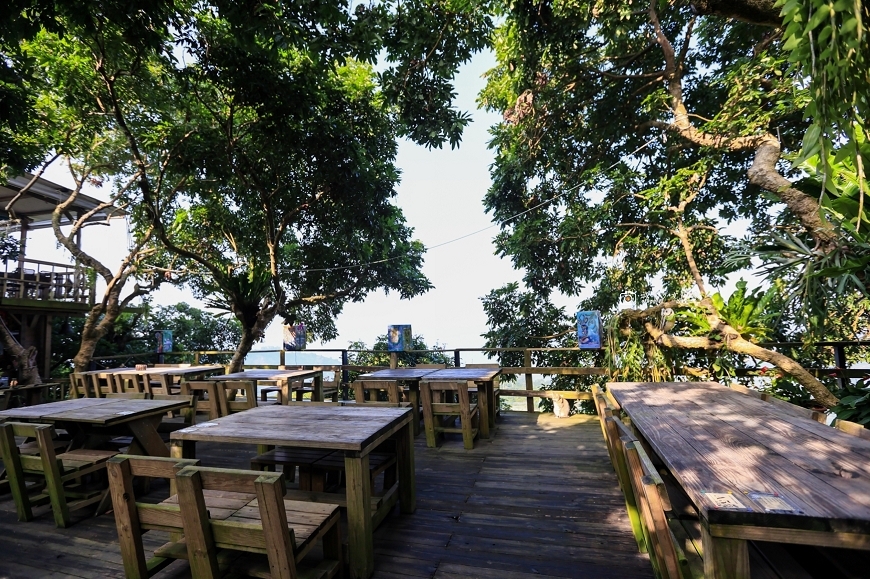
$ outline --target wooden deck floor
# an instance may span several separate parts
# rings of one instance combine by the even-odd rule
[[[437,449],[426,449],[424,437],[417,438],[416,455],[418,510],[412,515],[391,514],[375,533],[375,579],[431,578],[436,579],[614,578],[627,579],[653,577],[648,557],[638,553],[628,523],[623,500],[609,462],[597,419],[581,416],[559,420],[548,414],[509,412],[502,418],[492,439],[479,441],[473,451],[465,451],[459,438],[450,438]],[[123,577],[113,516],[81,519],[68,529],[55,529],[49,512],[28,523],[17,522],[11,496],[0,494],[0,578]],[[198,446],[198,455],[206,465],[244,467],[250,454],[243,448],[222,448]],[[156,577],[184,577],[186,562],[178,562]]]

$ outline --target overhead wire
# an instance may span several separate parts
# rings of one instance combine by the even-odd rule
[[[495,227],[504,225],[527,214],[553,202],[580,188],[583,184],[578,184],[556,195],[510,217],[499,223],[494,223],[488,226],[435,245],[425,247],[425,251],[439,248],[479,234]],[[291,270],[292,273],[306,273],[339,271],[360,268],[384,263],[398,259],[404,256],[394,256],[360,264],[322,268],[303,268]],[[659,137],[654,137],[631,152],[626,154],[603,170],[607,172],[614,168],[627,158],[635,155],[659,139]]]

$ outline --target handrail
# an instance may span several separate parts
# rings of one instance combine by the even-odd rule
[[[531,353],[541,351],[565,351],[569,352],[584,351],[576,347],[565,348],[457,348],[447,349],[439,348],[404,351],[412,354],[437,353],[445,354],[452,351],[454,355],[454,365],[459,366],[456,362],[461,360],[461,352],[524,352],[524,366],[502,367],[503,376],[524,376],[524,390],[529,391],[534,390],[533,375],[591,376],[607,376],[607,369],[599,366],[579,367],[563,367],[533,366]],[[853,341],[821,342],[813,346],[834,348],[835,361],[839,366],[832,368],[807,368],[810,372],[819,377],[836,376],[841,383],[870,374],[870,370],[849,368],[844,349],[851,347],[870,347],[870,341]],[[372,353],[385,354],[384,350],[321,348],[313,348],[302,351],[308,353],[341,353],[342,363],[330,364],[306,364],[330,371],[343,372],[342,382],[346,383],[350,381],[349,372],[368,372],[386,368],[386,366],[362,366],[349,364],[349,353]],[[173,352],[162,354],[167,357],[185,356],[198,364],[203,356],[232,356],[234,351]],[[286,355],[296,351],[279,349],[255,350],[250,353],[279,353],[279,364],[244,365],[247,368],[276,368],[281,365],[286,365]],[[754,376],[761,377],[773,375],[778,370],[773,369],[740,369],[736,372],[738,376]],[[133,359],[152,358],[157,354],[129,354],[99,357],[99,360]],[[784,343],[766,343],[765,347],[789,347],[804,346],[802,343],[788,342]],[[532,397],[528,397],[527,407],[529,411],[533,411],[535,402]],[[398,358],[392,356],[391,366],[395,367]]]

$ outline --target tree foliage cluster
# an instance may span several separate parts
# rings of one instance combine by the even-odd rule
[[[215,315],[183,303],[170,306],[148,306],[135,313],[127,312],[120,315],[111,329],[97,344],[93,357],[97,359],[102,357],[130,355],[129,359],[116,361],[117,365],[139,362],[152,362],[156,355],[155,330],[170,330],[173,334],[172,352],[218,351],[233,351],[241,338],[241,326],[234,318]],[[73,370],[71,361],[79,350],[81,329],[85,318],[55,318],[53,322],[52,341],[52,365],[58,375],[64,375]],[[204,363],[227,363],[228,356],[219,357],[213,355],[199,359]],[[170,358],[172,362],[193,362],[191,355],[187,360],[179,356]]]
[[[484,6],[456,0],[352,4],[342,0],[309,3],[152,0],[129,12],[129,3],[115,1],[59,3],[48,0],[16,0],[0,20],[2,64],[1,102],[17,105],[0,129],[0,172],[41,171],[56,160],[67,163],[76,183],[74,198],[87,183],[110,187],[111,201],[126,210],[134,231],[129,255],[115,272],[77,248],[72,240],[83,224],[64,232],[56,225],[55,234],[76,260],[95,270],[105,281],[108,293],[85,321],[77,366],[85,364],[126,304],[166,281],[189,284],[197,295],[232,313],[243,327],[232,366],[237,368],[273,318],[305,323],[319,338],[335,337],[334,318],[348,301],[358,301],[373,290],[395,291],[406,298],[428,290],[431,284],[420,271],[423,249],[393,201],[399,173],[394,164],[397,138],[405,135],[426,146],[456,145],[469,116],[453,106],[452,78],[458,66],[486,44],[492,21]],[[384,64],[379,74],[372,67],[379,58]]]
[[[549,304],[554,292],[581,297],[579,308],[609,312],[610,361],[617,375],[629,379],[664,379],[676,371],[720,378],[745,365],[775,366],[775,373],[797,385],[797,393],[830,407],[838,398],[793,357],[758,345],[767,340],[811,340],[861,337],[868,331],[864,226],[862,155],[867,68],[849,66],[843,55],[865,51],[862,4],[787,2],[781,9],[770,2],[623,2],[570,1],[519,2],[502,5],[502,21],[493,38],[498,61],[479,100],[483,106],[503,114],[503,121],[493,128],[493,184],[484,201],[501,229],[495,240],[497,251],[524,272],[524,290],[512,285],[493,291],[485,300],[490,321],[489,345],[519,345],[525,340],[513,314],[529,303],[537,313],[534,319],[522,316],[532,335],[549,336],[570,330],[571,319]],[[796,12],[816,3],[837,22],[851,22],[832,39],[830,30],[813,32],[829,43],[812,47],[815,62],[800,51],[808,37]],[[759,266],[772,274],[761,292],[748,291],[745,283],[726,293],[719,289],[742,270]],[[840,67],[822,79],[808,74],[809,66]],[[782,244],[783,240],[806,249],[803,253]]]

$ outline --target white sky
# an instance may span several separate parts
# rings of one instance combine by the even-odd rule
[[[411,324],[414,333],[422,335],[431,344],[453,347],[482,347],[486,321],[480,298],[493,289],[521,278],[521,273],[513,270],[509,261],[496,258],[491,240],[498,230],[493,228],[426,253],[423,271],[436,288],[412,300],[400,300],[396,294],[372,293],[364,303],[347,305],[337,320],[339,339],[325,344],[309,344],[309,348],[345,348],[350,341],[361,340],[369,345],[392,324]],[[460,148],[428,150],[408,142],[401,142],[397,163],[403,174],[396,201],[403,210],[408,224],[414,228],[414,237],[428,246],[433,246],[493,225],[482,207],[482,200],[490,184],[489,168],[494,156],[487,148],[488,128],[500,120],[499,115],[477,110],[475,100],[485,83],[481,75],[495,64],[491,53],[477,55],[456,78],[457,106],[473,115],[473,121],[464,134]],[[127,246],[126,228],[122,219],[112,225],[91,227],[83,232],[83,248],[101,259],[110,269],[118,266]],[[28,237],[28,256],[66,263],[71,259],[58,248],[50,231],[38,231]],[[154,303],[166,305],[184,302],[203,308],[188,291],[166,287],[153,295]],[[281,347],[281,322],[274,322],[267,331],[266,339],[255,348]],[[67,186],[72,185],[69,175],[59,166],[46,172],[45,178]],[[91,189],[86,193],[104,199],[106,192]]]

